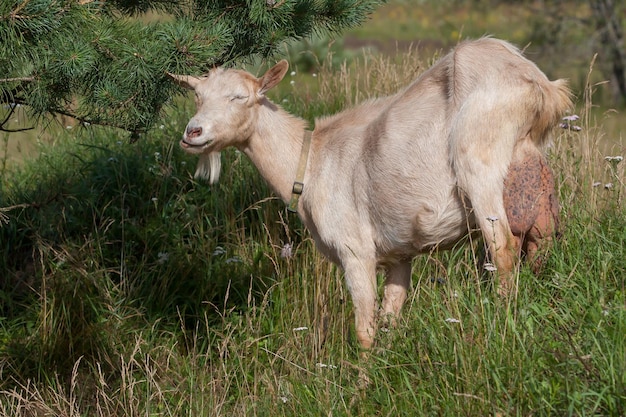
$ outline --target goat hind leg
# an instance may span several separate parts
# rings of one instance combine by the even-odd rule
[[[473,181],[464,191],[470,200],[474,217],[480,229],[489,252],[490,258],[496,267],[499,280],[498,291],[499,295],[505,296],[511,293],[513,286],[511,280],[519,258],[521,240],[516,238],[511,231],[504,205],[501,189],[482,186],[480,181]]]
[[[411,272],[411,260],[404,260],[387,268],[386,278],[384,288],[384,294],[382,306],[382,312],[387,325],[395,326],[397,318],[399,317],[400,311],[407,297],[407,292],[410,284]]]
[[[503,200],[504,181],[517,144],[520,140],[520,127],[524,122],[526,116],[520,112],[520,103],[525,103],[528,93],[526,86],[508,89],[507,94],[493,94],[492,90],[487,91],[479,89],[472,94],[465,96],[456,116],[450,132],[450,154],[459,188],[469,198],[475,219],[489,248],[490,255],[497,268],[500,280],[498,292],[502,295],[509,293],[511,286],[510,278],[516,265],[519,245],[511,232]]]
[[[503,297],[509,296],[515,290],[513,281],[515,269],[518,265],[520,249],[519,250],[520,240],[512,235],[505,218],[500,225],[493,225],[494,232],[490,233],[488,225],[480,226],[483,228],[483,235],[485,239],[491,238],[492,240],[488,242],[489,250],[497,268],[498,284],[497,293]]]
[[[482,173],[468,169],[463,177],[458,178],[464,193],[470,200],[472,212],[488,248],[490,258],[496,267],[499,280],[498,293],[502,296],[508,295],[512,289],[511,279],[519,257],[521,241],[514,236],[509,225],[507,214],[504,206],[502,184],[499,178],[491,176],[493,172],[486,170]]]

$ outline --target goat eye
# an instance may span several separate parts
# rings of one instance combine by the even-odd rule
[[[244,100],[248,98],[248,96],[244,95],[236,94],[232,96],[231,96],[230,100],[233,101],[239,101]]]

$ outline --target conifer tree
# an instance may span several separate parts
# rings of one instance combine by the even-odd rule
[[[0,8],[0,99],[5,115],[0,117],[0,130],[7,130],[7,120],[16,105],[26,105],[35,115],[58,114],[72,116],[82,123],[113,126],[127,130],[136,135],[146,131],[155,121],[164,105],[177,90],[165,75],[166,71],[178,73],[202,73],[217,65],[228,65],[254,57],[267,57],[273,54],[283,42],[308,36],[314,33],[335,33],[361,23],[372,10],[385,0],[82,0],[1,0]]]

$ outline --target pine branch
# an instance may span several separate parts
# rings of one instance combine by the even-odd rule
[[[9,106],[9,112],[5,118],[1,123],[0,121],[0,131],[10,133],[15,133],[34,129],[34,127],[24,128],[13,129],[7,128],[4,126],[7,124],[14,113],[17,106],[18,105],[14,104]]]
[[[318,32],[337,32],[360,23],[381,1],[374,0],[111,0],[104,2],[89,0],[8,0],[0,6],[0,32],[9,36],[0,53],[0,102],[28,105],[33,115],[58,114],[74,118],[83,124],[110,126],[133,132],[133,136],[147,131],[173,95],[179,91],[163,76],[167,71],[175,73],[203,73],[218,65],[227,65],[257,57],[270,57],[278,51],[285,41],[302,38]],[[146,23],[134,16],[150,10],[165,14],[164,18]],[[0,130],[6,129],[6,122],[0,125]]]
[[[20,4],[18,5],[16,9],[11,11],[12,12],[7,15],[2,17],[2,19],[13,19],[20,18],[19,13],[26,7],[30,0],[25,0]]]

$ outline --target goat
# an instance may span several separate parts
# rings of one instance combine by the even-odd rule
[[[265,93],[280,82],[288,70],[288,62],[280,61],[259,78],[241,70],[217,68],[202,76],[168,74],[178,85],[195,90],[197,112],[189,121],[180,144],[184,150],[201,156],[197,173],[216,182],[219,168],[219,151],[233,145],[248,156],[276,194],[286,202],[290,201],[324,255],[344,269],[347,288],[352,296],[357,339],[365,350],[373,345],[378,309],[376,273],[378,266],[386,269],[382,313],[394,320],[399,314],[410,284],[412,257],[437,248],[448,248],[479,227],[498,272],[499,291],[503,296],[511,291],[511,279],[523,246],[533,253],[554,232],[559,215],[552,174],[542,154],[552,128],[571,105],[570,93],[564,80],[551,81],[515,47],[505,41],[489,38],[463,42],[433,65],[405,89],[392,96],[370,100],[354,108],[318,120],[312,133],[307,130],[306,122],[286,112],[267,98]]]

